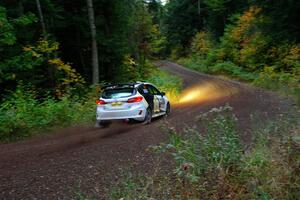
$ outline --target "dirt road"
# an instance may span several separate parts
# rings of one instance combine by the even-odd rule
[[[122,174],[131,166],[136,173],[151,173],[157,165],[156,156],[146,149],[150,145],[155,145],[165,140],[167,136],[160,127],[163,120],[159,119],[147,126],[139,124],[113,123],[109,129],[99,129],[88,127],[81,127],[69,128],[45,137],[32,139],[17,143],[0,145],[0,199],[72,199],[79,192],[98,199],[106,199],[110,189],[120,178]],[[214,107],[218,107],[227,104],[233,107],[239,121],[239,128],[242,140],[246,145],[251,140],[249,115],[259,111],[266,120],[275,115],[286,111],[290,104],[287,100],[279,98],[275,94],[252,88],[236,82],[225,81],[211,76],[204,75],[185,69],[177,64],[165,61],[155,63],[158,65],[183,79],[184,89],[180,103],[176,105],[167,121],[179,130],[185,126],[194,124],[195,116]]]

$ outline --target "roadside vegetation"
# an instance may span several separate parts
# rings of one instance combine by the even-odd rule
[[[266,2],[253,0],[249,1],[231,0],[203,0],[199,1],[185,0],[175,0],[170,2],[166,5],[167,13],[164,19],[167,36],[167,51],[170,58],[189,68],[202,72],[221,76],[247,82],[271,90],[278,91],[282,94],[291,96],[300,101],[300,36],[300,27],[296,25],[299,18],[300,2],[295,0],[289,1],[278,1]]]
[[[42,98],[38,97],[37,93],[35,89],[19,85],[13,93],[9,94],[7,98],[3,100],[0,106],[0,141],[5,142],[14,141],[27,138],[39,134],[44,134],[52,131],[58,128],[66,127],[83,124],[93,124],[95,119],[95,102],[99,97],[101,85],[95,87],[85,88],[82,86],[79,88],[69,88],[59,97],[54,98],[52,95],[46,95]],[[151,66],[151,72],[145,80],[154,84],[167,94],[172,103],[177,100],[181,87],[181,81],[178,77],[170,75],[166,72],[162,71],[155,66]]]
[[[27,138],[39,134],[44,134],[58,128],[66,127],[81,124],[90,124],[94,119],[96,92],[90,92],[96,90],[85,90],[86,92],[83,98],[77,95],[66,94],[56,99],[49,95],[42,99],[37,97],[33,91],[20,86],[10,96],[0,104],[0,141],[5,142],[14,141]]]
[[[55,0],[47,1],[34,1],[24,0],[12,2],[8,0],[3,0],[0,4],[0,142],[9,142],[27,138],[39,134],[52,131],[58,128],[93,122],[95,113],[95,101],[98,97],[102,85],[108,83],[142,81],[149,81],[154,83],[174,99],[175,99],[180,89],[180,80],[158,69],[151,64],[151,60],[159,56],[164,48],[166,40],[162,34],[156,14],[162,7],[161,3],[145,2],[141,0],[129,1],[109,1],[91,0],[70,3]],[[91,31],[89,27],[97,27]],[[91,12],[95,9],[94,16]]]
[[[287,116],[283,115],[279,115],[276,120],[266,123],[262,123],[258,113],[251,115],[253,142],[248,146],[243,145],[244,143],[237,129],[238,118],[234,115],[230,106],[226,106],[212,109],[208,112],[200,115],[195,119],[202,129],[187,128],[183,133],[176,132],[175,129],[166,124],[165,129],[169,135],[169,141],[159,146],[152,147],[152,150],[162,156],[171,156],[173,161],[171,169],[163,174],[155,173],[151,176],[135,176],[130,173],[126,173],[123,178],[115,188],[112,189],[111,195],[111,199],[122,199],[126,200],[135,199],[252,199],[296,199],[299,197],[300,185],[299,166],[300,168],[300,141],[299,130],[300,126],[299,121],[299,113]],[[155,169],[156,172],[162,169]]]
[[[286,41],[278,43],[274,43],[271,35],[266,35],[261,27],[265,26],[269,23],[267,19],[263,14],[261,8],[254,6],[240,15],[234,15],[232,24],[228,25],[224,33],[219,42],[215,42],[210,32],[206,31],[202,31],[196,34],[191,44],[191,51],[188,57],[178,59],[178,62],[187,67],[201,72],[223,76],[228,76],[237,80],[249,82],[256,86],[262,87],[271,90],[278,91],[283,94],[293,96],[296,100],[300,101],[300,44],[295,42],[290,42]]]
[[[182,81],[179,77],[172,75],[167,72],[157,68],[158,67],[154,67],[150,76],[145,80],[148,82],[152,83],[158,87],[161,91],[165,92],[171,103],[175,103],[178,102],[180,93],[182,89]]]

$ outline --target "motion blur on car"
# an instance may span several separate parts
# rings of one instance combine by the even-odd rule
[[[144,82],[135,82],[137,83],[116,84],[108,85],[103,87],[101,96],[96,102],[97,106],[96,113],[96,127],[103,127],[109,124],[113,120],[119,120],[138,121],[147,124],[151,123],[152,118],[165,115],[168,116],[170,112],[170,103],[164,92],[159,91],[153,84]]]

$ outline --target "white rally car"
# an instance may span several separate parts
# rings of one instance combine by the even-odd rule
[[[122,84],[116,84],[110,85],[103,87],[103,91],[100,98],[96,102],[97,106],[96,113],[96,127],[101,127],[106,124],[112,120],[135,120],[144,122],[144,124],[149,124],[152,118],[164,115],[168,115],[170,112],[170,105],[169,101],[164,92],[160,92],[155,86],[149,83],[141,82],[136,83]]]

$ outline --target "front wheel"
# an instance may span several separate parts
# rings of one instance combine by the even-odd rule
[[[151,123],[152,117],[152,110],[149,108],[147,108],[144,121],[143,123],[144,125],[149,124]]]

